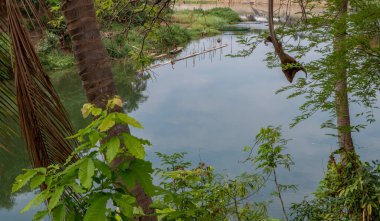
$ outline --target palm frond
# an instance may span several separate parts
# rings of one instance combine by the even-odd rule
[[[7,20],[8,26],[8,39],[5,33],[0,40],[4,45],[0,51],[0,58],[3,62],[0,61],[0,117],[6,121],[12,119],[14,114],[18,113],[19,124],[29,152],[33,167],[47,166],[53,163],[63,163],[71,153],[75,144],[65,138],[73,134],[73,130],[64,108],[48,77],[44,71],[40,61],[30,40],[29,34],[25,29],[22,23],[22,16],[15,0],[6,0],[6,8],[7,18],[0,18],[0,24]]]
[[[0,18],[0,137],[12,137],[17,136],[18,132],[18,127],[17,123],[18,119],[17,107],[15,102],[16,98],[14,90],[13,74],[12,72],[10,52],[9,37],[7,33],[7,22],[5,10],[5,1],[0,1],[0,13],[1,11]],[[0,149],[5,150],[9,153],[9,148],[5,148],[5,144],[0,141]]]

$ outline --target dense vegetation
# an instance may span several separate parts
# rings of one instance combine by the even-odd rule
[[[149,63],[156,56],[163,53],[167,53],[177,47],[186,45],[192,39],[196,39],[207,36],[218,34],[227,26],[240,21],[239,14],[228,8],[216,8],[208,10],[197,9],[193,10],[177,11],[167,10],[164,15],[165,21],[157,24],[153,25],[145,39],[141,37],[143,31],[138,24],[132,24],[128,32],[125,31],[126,27],[125,22],[127,15],[115,18],[106,15],[103,9],[98,9],[98,16],[102,25],[103,42],[109,56],[114,59],[131,58],[136,58],[141,55],[141,50],[145,55],[145,62]],[[65,26],[61,21],[58,12],[56,20],[51,21],[46,33],[40,43],[38,49],[41,60],[47,69],[64,69],[73,66],[74,60],[70,52],[70,38],[67,38],[64,30]],[[147,19],[146,16],[143,11],[139,16],[140,20]]]

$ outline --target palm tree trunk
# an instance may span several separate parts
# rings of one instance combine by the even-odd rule
[[[117,92],[112,73],[110,63],[107,56],[106,51],[101,41],[100,31],[96,19],[96,15],[93,0],[63,0],[62,9],[67,25],[68,31],[72,39],[73,50],[79,72],[88,101],[100,107],[105,107],[108,99],[118,94]],[[138,185],[135,190],[132,191],[136,198],[139,206],[141,206],[146,214],[153,213],[154,211],[148,207],[152,202],[151,198],[145,194],[140,185]],[[128,126],[120,126],[120,125],[111,129],[110,135],[117,134],[124,132],[129,132]],[[140,220],[157,220],[157,217],[144,217]],[[123,111],[120,108],[118,111]]]
[[[104,46],[102,45],[100,33],[96,19],[96,17],[93,0],[88,0],[74,1],[68,0],[63,2],[62,9],[67,23],[67,27],[72,39],[74,56],[77,62],[77,65],[82,82],[88,101],[100,107],[104,107],[110,97],[114,96],[117,94],[110,65]]]
[[[337,22],[335,28],[336,32],[334,42],[334,56],[336,57],[335,66],[334,66],[336,74],[335,97],[336,107],[336,111],[338,134],[338,140],[340,149],[343,150],[343,154],[355,152],[351,134],[351,130],[350,117],[348,96],[347,85],[347,68],[348,64],[347,57],[347,51],[344,43],[347,33],[347,22],[346,18],[348,9],[348,0],[336,0],[336,3],[340,11],[337,17]]]

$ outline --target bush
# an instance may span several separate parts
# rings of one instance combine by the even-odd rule
[[[60,49],[57,46],[59,42],[59,38],[58,36],[51,32],[46,32],[46,33],[43,38],[38,47],[38,52],[45,53],[50,53],[54,50]]]
[[[92,116],[94,120],[86,128],[79,130],[77,134],[69,138],[76,139],[81,143],[63,165],[53,164],[47,167],[25,169],[23,174],[19,175],[12,187],[13,192],[17,191],[27,185],[33,190],[37,190],[42,187],[36,197],[28,203],[21,212],[25,212],[46,202],[46,207],[34,214],[33,220],[41,220],[48,215],[54,220],[82,220],[86,221],[103,220],[138,220],[143,214],[142,209],[138,206],[135,198],[130,191],[139,183],[147,194],[152,195],[156,192],[156,188],[153,184],[151,174],[153,170],[150,162],[144,160],[145,156],[145,146],[150,145],[149,141],[138,138],[125,132],[108,138],[109,130],[115,125],[128,125],[138,128],[143,128],[136,120],[122,113],[112,112],[115,106],[122,107],[122,102],[120,98],[116,97],[108,102],[106,109],[102,110],[91,104],[85,104],[82,109],[82,113],[85,118]],[[117,165],[113,164],[113,159],[127,159]],[[75,160],[77,156],[82,158]]]
[[[226,21],[227,19],[228,23],[233,23],[241,21],[241,20],[239,16],[236,12],[229,8],[214,8],[210,10],[208,10],[205,12],[209,15],[210,15],[225,19]]]
[[[70,54],[66,54],[62,51],[60,47],[56,46],[59,44],[59,37],[51,32],[47,32],[42,40],[39,45],[37,51],[42,64],[47,70],[52,69],[64,69],[73,66],[75,62],[74,61],[74,57]]]
[[[176,24],[169,27],[167,26],[161,26],[156,30],[154,34],[155,40],[157,43],[158,48],[162,49],[167,47],[171,47],[174,45],[178,46],[179,45],[186,43],[192,39],[188,30],[183,28]]]
[[[241,21],[238,14],[232,10],[228,8],[213,8],[215,9],[207,10],[199,9],[178,11],[173,14],[172,19],[173,22],[181,25],[186,28],[189,35],[195,38],[198,38],[202,36],[214,35],[220,33],[227,25]]]
[[[357,159],[352,163],[340,162],[331,154],[327,172],[322,180],[315,194],[315,198],[309,201],[305,200],[298,204],[293,204],[292,209],[293,216],[295,221],[312,220],[380,220],[380,162],[369,163],[360,161],[357,156],[353,156]]]
[[[127,56],[130,51],[130,49],[127,42],[128,41],[126,37],[122,35],[118,35],[113,38],[105,38],[103,39],[103,43],[107,51],[109,56],[113,58],[122,58],[126,56]]]

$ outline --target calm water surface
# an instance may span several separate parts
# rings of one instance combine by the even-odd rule
[[[145,126],[144,130],[131,130],[135,135],[148,139],[153,143],[153,147],[147,151],[155,166],[160,166],[154,152],[172,153],[177,152],[188,152],[188,159],[196,163],[202,161],[214,166],[218,171],[234,175],[253,169],[250,165],[238,163],[247,156],[243,151],[244,146],[251,145],[260,128],[270,125],[283,125],[284,137],[292,139],[288,145],[288,150],[292,155],[296,164],[291,173],[284,171],[280,174],[280,182],[290,184],[299,184],[298,193],[287,193],[286,198],[287,203],[299,201],[306,195],[314,191],[323,174],[330,152],[336,148],[336,140],[324,134],[332,131],[320,129],[320,124],[329,118],[327,114],[319,113],[290,130],[288,126],[297,114],[297,108],[303,102],[302,98],[286,100],[286,94],[275,95],[275,91],[288,84],[280,69],[268,69],[263,61],[266,53],[272,50],[271,46],[260,45],[253,54],[245,58],[236,58],[226,57],[227,54],[235,53],[243,48],[236,43],[237,35],[232,33],[226,33],[222,35],[193,42],[178,56],[182,57],[204,48],[208,48],[216,44],[216,39],[221,38],[223,43],[229,46],[213,52],[161,67],[154,70],[154,78],[149,80],[132,73],[121,63],[113,65],[119,92],[126,101],[125,109]],[[1,157],[0,172],[0,207],[0,221],[12,220],[13,221],[30,220],[31,213],[20,215],[18,212],[34,194],[26,192],[10,196],[10,184],[21,168],[28,166],[25,152],[20,149],[17,157]],[[77,128],[83,127],[86,122],[81,118],[80,108],[85,101],[79,78],[75,71],[54,77],[55,85]],[[380,149],[378,145],[380,138],[377,132],[380,128],[380,124],[376,122],[359,134],[354,135],[356,145],[364,160],[378,159]],[[271,209],[271,216],[282,218],[275,202]],[[257,32],[266,27],[262,24],[251,24]],[[305,59],[309,60],[316,58],[316,54],[309,54]],[[269,199],[264,194],[262,199]]]

